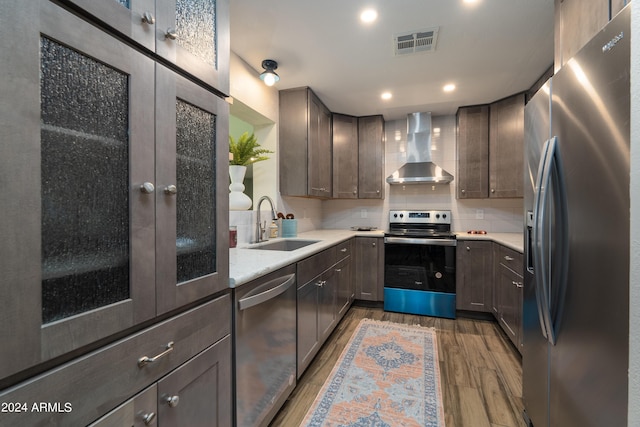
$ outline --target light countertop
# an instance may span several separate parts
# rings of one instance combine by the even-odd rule
[[[236,248],[230,249],[230,272],[229,287],[234,288],[283,267],[287,266],[354,237],[384,237],[384,230],[366,231],[359,231],[331,229],[327,230],[315,230],[297,234],[296,240],[319,240],[317,242],[293,251],[279,251],[252,249],[247,248],[255,245],[240,245]],[[519,233],[489,233],[485,235],[471,235],[464,232],[456,233],[457,239],[462,240],[490,240],[511,248],[523,253],[523,235]],[[282,238],[270,239],[270,241],[282,240]]]
[[[465,232],[457,232],[456,236],[458,240],[490,240],[512,249],[521,253],[523,253],[524,243],[523,233],[488,233],[483,235],[479,234],[469,234]]]
[[[356,236],[361,237],[384,237],[384,230],[368,231],[334,230],[314,230],[309,232],[299,233],[295,240],[319,240],[318,242],[293,251],[279,251],[252,249],[248,249],[247,245],[236,248],[230,249],[230,287],[233,288],[281,268],[301,260]],[[270,241],[282,240],[282,238],[270,239]]]

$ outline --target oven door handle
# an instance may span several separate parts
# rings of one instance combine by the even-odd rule
[[[392,237],[384,237],[384,244],[408,244],[421,245],[444,246],[457,246],[457,240],[453,239],[440,239],[418,238]]]

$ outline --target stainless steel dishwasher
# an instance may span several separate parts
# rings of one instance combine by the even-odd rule
[[[271,421],[296,385],[296,267],[292,265],[271,273],[237,288],[234,293],[235,369],[235,382],[236,386],[235,403],[236,424],[238,427],[265,426]]]

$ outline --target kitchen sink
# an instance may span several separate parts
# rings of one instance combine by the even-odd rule
[[[286,239],[281,240],[259,244],[249,247],[248,249],[270,250],[281,251],[291,251],[302,248],[315,243],[319,242],[319,240],[308,240]]]

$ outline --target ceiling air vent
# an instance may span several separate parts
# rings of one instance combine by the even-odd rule
[[[394,54],[397,56],[422,52],[427,52],[435,50],[439,27],[438,27],[409,32],[394,34]]]

